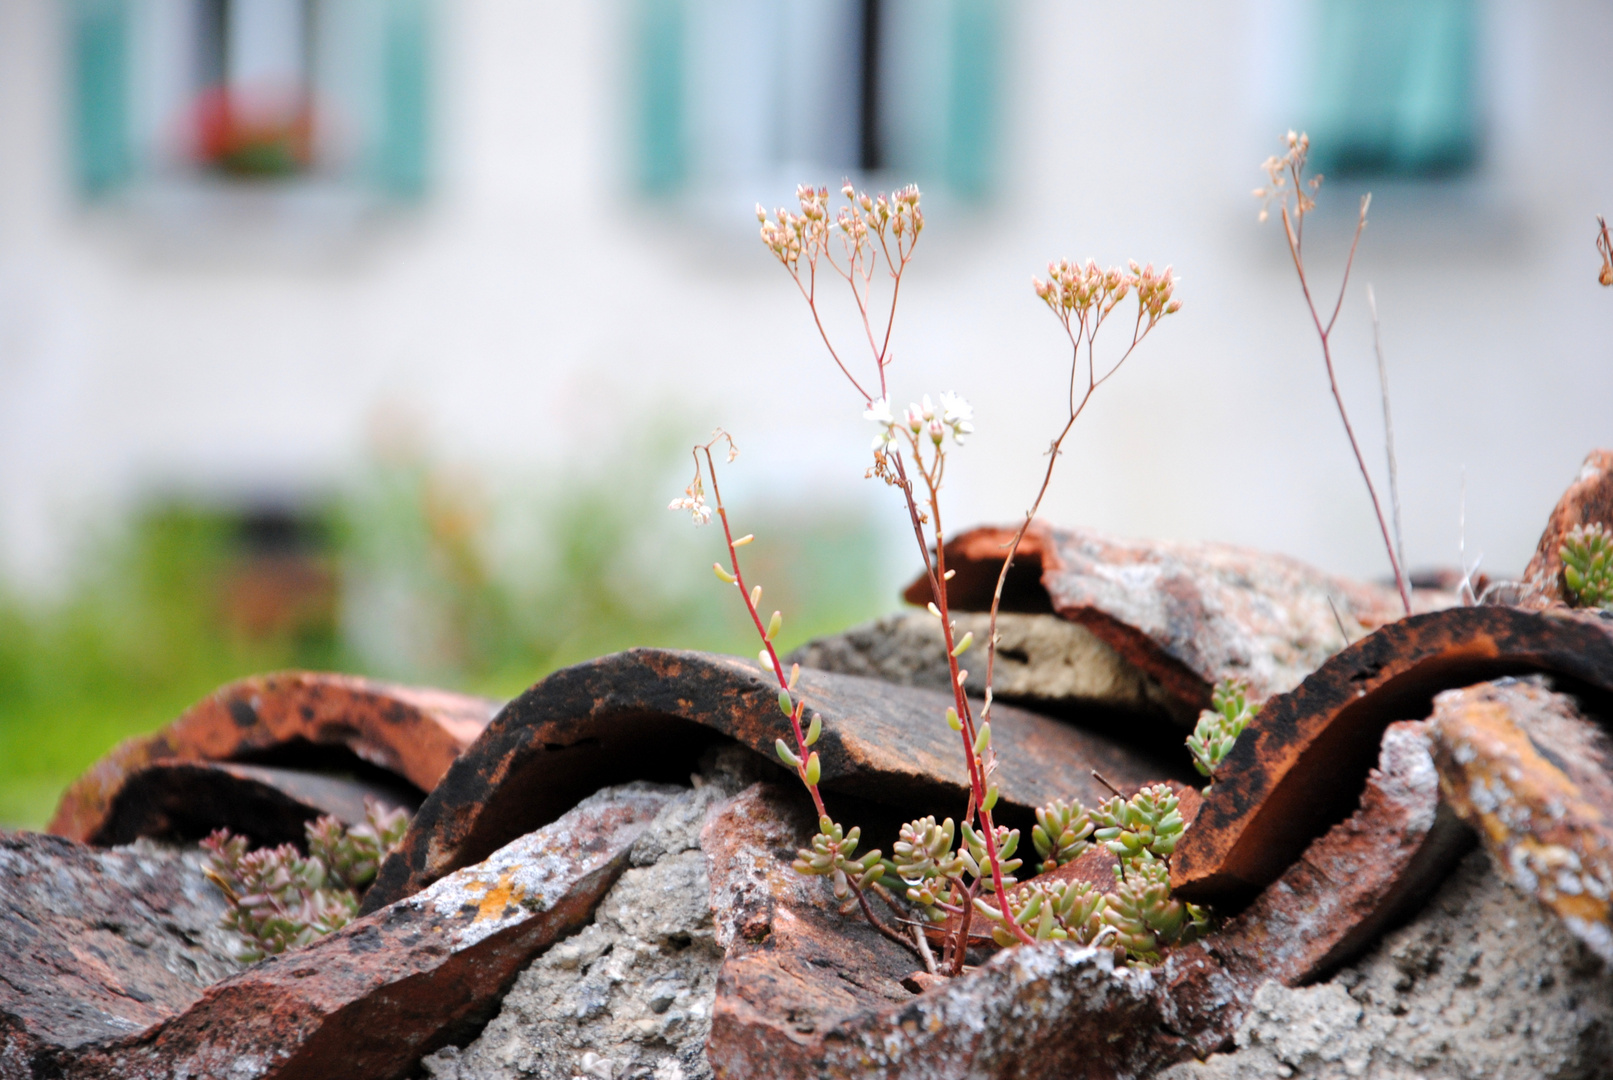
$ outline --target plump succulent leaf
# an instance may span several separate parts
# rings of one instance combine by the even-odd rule
[[[1061,800],[1054,800],[1036,811],[1036,824],[1032,831],[1032,840],[1038,854],[1043,860],[1038,869],[1044,873],[1075,860],[1090,847],[1094,826],[1087,810],[1077,799],[1067,803]]]
[[[322,817],[306,825],[307,856],[290,844],[247,852],[247,839],[218,829],[201,843],[208,854],[207,876],[224,892],[228,905],[221,924],[241,938],[240,960],[250,962],[307,944],[347,924],[358,911],[358,891],[373,880],[382,858],[400,841],[410,819],[404,810],[385,811],[371,799],[366,802],[367,822],[348,828],[332,817]]]
[[[1563,577],[1569,601],[1576,607],[1613,608],[1613,533],[1599,523],[1574,526],[1560,547],[1559,553],[1563,563]]]
[[[1202,712],[1187,743],[1196,768],[1201,774],[1213,779],[1215,772],[1230,753],[1238,738],[1259,711],[1260,705],[1248,701],[1248,688],[1246,682],[1228,677],[1218,682],[1212,693],[1211,708]]]

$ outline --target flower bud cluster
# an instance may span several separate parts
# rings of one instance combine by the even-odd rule
[[[308,853],[306,857],[292,844],[247,852],[247,838],[218,829],[201,843],[208,854],[207,876],[224,892],[229,905],[220,923],[244,940],[239,959],[249,963],[309,943],[347,924],[357,912],[359,891],[375,878],[381,860],[401,839],[410,819],[402,809],[385,812],[372,800],[366,800],[367,822],[350,828],[327,815],[305,825]]]
[[[708,524],[712,517],[712,511],[704,498],[704,486],[701,477],[697,474],[694,480],[685,490],[684,495],[671,501],[668,506],[669,510],[675,511],[684,510],[689,512],[696,526]]]
[[[1091,318],[1101,322],[1130,292],[1136,291],[1139,304],[1139,314],[1150,328],[1161,318],[1179,311],[1181,304],[1172,297],[1176,280],[1171,266],[1157,272],[1151,263],[1144,267],[1132,260],[1125,271],[1118,267],[1101,268],[1091,258],[1084,264],[1061,259],[1048,265],[1048,281],[1033,276],[1033,290],[1063,322],[1073,319],[1084,324]]]
[[[848,180],[840,190],[847,204],[838,210],[831,225],[829,218],[829,192],[826,187],[798,186],[799,214],[780,207],[771,218],[762,206],[755,207],[763,243],[787,269],[796,272],[803,257],[812,265],[826,251],[832,230],[839,231],[854,265],[858,265],[875,239],[883,246],[889,237],[895,238],[898,260],[910,251],[924,225],[920,191],[912,185],[891,193],[872,196],[855,190]]]
[[[812,261],[822,252],[827,242],[829,227],[827,207],[829,195],[827,187],[815,189],[809,185],[800,185],[797,190],[800,214],[779,208],[771,221],[762,205],[755,208],[764,245],[789,269],[795,270],[804,254]]]
[[[1136,290],[1140,311],[1146,314],[1148,325],[1152,325],[1165,315],[1173,314],[1180,309],[1180,301],[1173,299],[1174,280],[1172,267],[1168,266],[1162,271],[1156,272],[1151,263],[1140,268],[1134,260],[1128,263],[1133,276],[1132,283]]]
[[[841,189],[847,205],[838,212],[836,223],[843,233],[859,246],[865,243],[871,234],[882,238],[887,230],[900,242],[915,239],[923,227],[923,215],[920,206],[920,192],[916,186],[910,185],[892,193],[873,196],[858,191],[847,180]]]
[[[1229,677],[1221,680],[1213,690],[1211,708],[1202,712],[1191,735],[1187,738],[1187,746],[1200,773],[1213,781],[1216,771],[1225,759],[1248,724],[1260,712],[1260,704],[1249,702],[1247,684],[1240,680]]]
[[[1574,606],[1613,609],[1613,533],[1599,523],[1574,526],[1558,550],[1563,563],[1563,577],[1569,597]]]
[[[1082,264],[1068,260],[1059,260],[1048,264],[1049,280],[1045,282],[1033,276],[1033,287],[1038,297],[1061,316],[1075,315],[1082,318],[1095,309],[1104,316],[1124,299],[1132,287],[1132,276],[1117,267],[1101,269],[1093,259]]]
[[[1306,181],[1301,181],[1306,165],[1309,147],[1308,135],[1289,130],[1285,137],[1285,152],[1280,156],[1270,156],[1261,166],[1268,176],[1268,185],[1254,189],[1253,195],[1263,201],[1258,220],[1264,221],[1268,218],[1271,204],[1276,203],[1285,210],[1292,195],[1296,214],[1301,216],[1315,207],[1313,196],[1323,179],[1320,173]]]

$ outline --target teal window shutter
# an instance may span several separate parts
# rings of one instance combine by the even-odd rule
[[[679,189],[687,175],[687,156],[685,132],[685,17],[681,0],[638,0],[636,7],[636,156],[637,176],[640,188],[649,194],[665,194]]]
[[[977,199],[989,194],[996,166],[1001,37],[1001,6],[999,0],[955,0],[951,15],[945,148],[943,158],[943,173],[948,186],[959,195]]]
[[[1477,14],[1474,0],[1318,0],[1317,17],[1318,46],[1310,130],[1316,166],[1325,173],[1342,176],[1359,175],[1435,176],[1461,172],[1477,160],[1479,140],[1475,77]]]
[[[71,15],[73,134],[74,166],[80,188],[91,196],[107,193],[125,180],[131,171],[132,157],[129,141],[128,66],[128,14],[124,0],[74,0]]]
[[[382,95],[381,123],[375,152],[375,178],[379,188],[396,197],[413,198],[424,194],[428,183],[429,115],[430,20],[427,0],[387,0],[385,7],[381,63]]]

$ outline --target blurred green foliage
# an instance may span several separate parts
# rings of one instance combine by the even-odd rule
[[[407,458],[377,466],[349,492],[298,513],[296,535],[261,537],[241,511],[171,502],[152,505],[93,547],[65,595],[46,605],[0,591],[0,825],[38,827],[48,819],[61,788],[120,739],[153,730],[221,684],[251,673],[290,667],[339,670],[508,698],[557,667],[639,644],[754,654],[756,645],[739,598],[712,576],[709,563],[723,555],[720,532],[664,510],[682,483],[614,462],[549,484],[496,487],[477,477]],[[735,505],[739,527],[759,537],[747,550],[747,576],[765,587],[764,606],[785,611],[782,649],[886,611],[895,603],[893,584],[882,580],[878,533],[866,516],[807,507],[784,509]]]

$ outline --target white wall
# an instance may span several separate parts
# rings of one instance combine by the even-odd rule
[[[884,498],[861,480],[870,429],[814,340],[805,310],[736,202],[732,226],[635,202],[622,178],[620,11],[611,5],[465,0],[443,5],[437,188],[423,210],[345,230],[246,220],[186,235],[152,218],[81,206],[68,183],[60,0],[0,0],[0,476],[0,538],[7,561],[23,579],[46,580],[81,522],[155,488],[292,491],[333,483],[363,456],[377,411],[410,411],[448,457],[494,467],[547,465],[603,452],[650,416],[684,424],[691,442],[720,421],[742,442],[735,496]],[[975,402],[979,433],[952,468],[952,524],[1015,517],[1031,495],[1040,452],[1059,421],[1066,352],[1028,282],[1054,256],[1174,263],[1184,305],[1092,407],[1056,480],[1046,516],[1133,534],[1224,539],[1290,552],[1330,568],[1374,576],[1387,570],[1276,223],[1256,224],[1258,165],[1295,117],[1295,36],[1284,0],[1194,4],[1021,3],[1012,10],[1004,184],[984,213],[934,203],[898,325],[897,396],[954,388]],[[1613,209],[1613,11],[1598,3],[1494,1],[1488,16],[1489,149],[1482,177],[1451,199],[1404,187],[1379,189],[1337,342],[1342,381],[1374,466],[1382,456],[1364,283],[1375,285],[1391,371],[1411,564],[1455,562],[1460,476],[1467,469],[1467,546],[1497,572],[1522,568],[1550,506],[1589,448],[1613,443],[1613,293],[1597,286],[1592,215]],[[1320,281],[1334,280],[1351,212],[1314,221],[1312,263]],[[1323,188],[1324,209],[1354,206],[1355,192]]]

